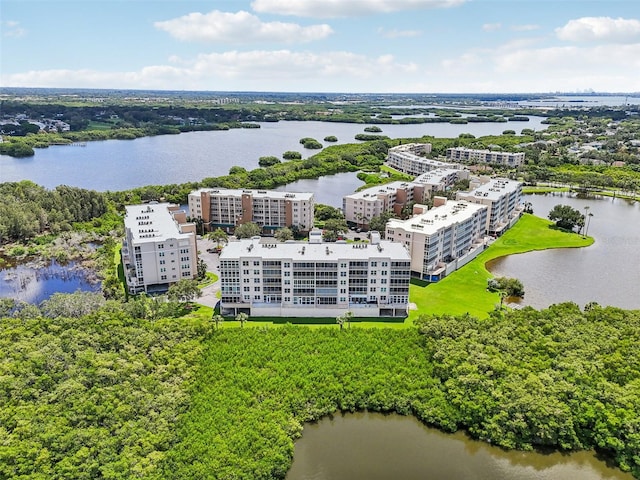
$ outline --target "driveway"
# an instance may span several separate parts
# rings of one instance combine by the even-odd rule
[[[203,260],[207,265],[207,271],[214,273],[219,277],[220,271],[219,255],[216,253],[211,253],[207,252],[207,249],[214,248],[218,245],[214,242],[205,238],[199,238],[197,241],[197,245],[199,254],[199,258]],[[219,300],[217,295],[220,289],[220,282],[218,281],[202,289],[202,296],[196,301],[200,304],[214,308]]]

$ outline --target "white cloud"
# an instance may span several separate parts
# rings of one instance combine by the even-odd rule
[[[501,23],[486,23],[482,25],[482,30],[485,31],[496,31],[500,29],[501,29],[502,25]]]
[[[330,26],[325,24],[304,27],[294,23],[272,22],[263,22],[256,16],[244,11],[229,13],[216,11],[205,14],[196,12],[177,18],[165,21],[155,22],[154,27],[167,32],[179,40],[213,42],[222,42],[234,44],[240,44],[260,42],[302,43],[322,39],[334,33]]]
[[[255,50],[246,52],[232,51],[221,53],[202,54],[190,61],[171,56],[172,65],[149,66],[135,72],[101,72],[93,70],[55,70],[35,71],[0,76],[1,85],[9,86],[162,89],[209,90],[302,91],[326,91],[328,87],[334,91],[386,91],[385,84],[396,84],[398,76],[410,76],[418,71],[417,65],[398,63],[392,55],[369,57],[344,51],[318,53],[306,52],[293,52],[288,50],[270,51]]]
[[[616,43],[629,43],[640,42],[640,20],[619,18],[615,19],[610,17],[584,17],[577,19],[572,19],[564,26],[556,29],[557,36],[562,40],[574,42],[583,42],[594,41]]]
[[[24,36],[28,32],[20,26],[19,22],[10,20],[6,21],[0,22],[0,26],[2,31],[2,36],[9,38],[19,38]]]
[[[424,33],[420,30],[398,30],[396,29],[386,30],[382,27],[377,30],[377,33],[385,38],[393,39],[398,38],[412,38],[421,36]]]
[[[251,4],[254,11],[286,15],[293,15],[303,17],[328,18],[343,17],[353,17],[379,13],[386,13],[411,10],[422,10],[430,8],[445,8],[460,5],[468,0],[254,0]]]

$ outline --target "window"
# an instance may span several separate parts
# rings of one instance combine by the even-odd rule
[[[160,265],[164,265],[165,264],[165,260],[160,260],[159,263]]]
[[[250,291],[250,287],[248,286],[244,286],[243,289],[244,292],[248,292]]]
[[[260,261],[253,261],[253,265],[255,266],[259,266],[260,265]]]
[[[254,278],[254,283],[260,283],[260,278]]]
[[[261,287],[257,286],[255,288],[254,286],[254,291],[256,292],[260,292]]]
[[[248,266],[249,264],[249,262],[245,260],[242,262],[243,267],[244,266]]]

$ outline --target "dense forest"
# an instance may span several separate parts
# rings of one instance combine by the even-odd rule
[[[480,320],[469,317],[422,317],[415,327],[400,330],[326,327],[314,329],[296,326],[244,328],[220,327],[183,318],[166,321],[134,320],[106,305],[81,318],[2,319],[0,325],[0,424],[4,440],[0,449],[0,478],[157,478],[268,479],[283,478],[293,457],[293,440],[301,434],[304,423],[338,411],[370,410],[411,415],[447,431],[466,430],[473,437],[509,448],[530,449],[543,446],[565,450],[594,448],[640,479],[640,313],[590,304],[583,311],[569,302],[538,312],[530,307]]]

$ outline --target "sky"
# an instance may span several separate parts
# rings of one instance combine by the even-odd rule
[[[106,88],[110,89],[370,93],[457,93],[640,92],[640,0],[229,0],[225,1],[155,0],[0,0],[0,87]]]

